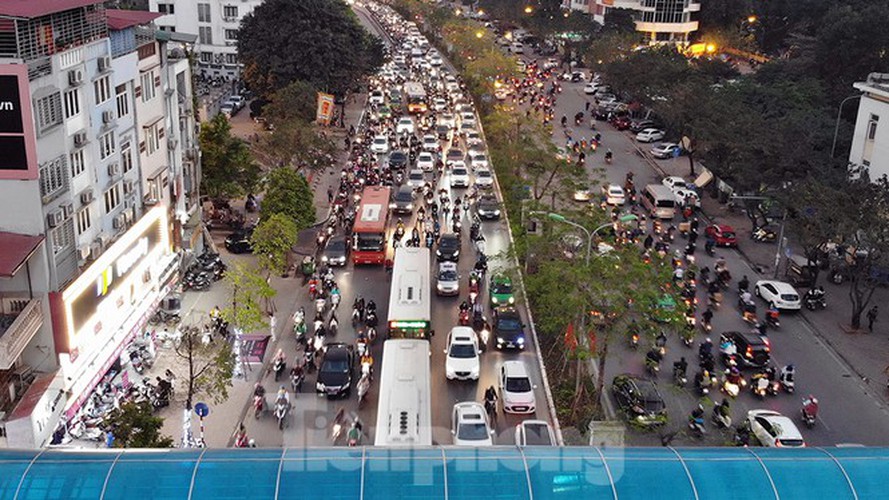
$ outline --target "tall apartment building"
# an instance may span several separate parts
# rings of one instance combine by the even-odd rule
[[[605,15],[610,9],[619,8],[629,9],[636,12],[636,30],[643,34],[650,43],[688,43],[690,35],[698,29],[697,13],[701,10],[700,0],[563,0],[562,8],[575,10],[591,14],[597,22],[603,23]]]
[[[862,92],[849,157],[850,164],[867,167],[870,178],[875,179],[884,176],[889,176],[889,123],[889,77],[889,73],[871,73],[865,82],[857,82],[852,86]],[[882,117],[883,126],[879,126]]]
[[[178,43],[168,33],[158,33],[152,24],[157,13],[106,10],[99,0],[0,0],[0,249],[0,428],[10,446],[29,447],[44,445],[63,414],[71,416],[110,369],[119,371],[121,351],[143,326],[151,309],[168,291],[179,270],[179,248],[201,244],[193,235],[195,216],[199,221],[195,136],[190,69],[183,49],[167,50]]]
[[[237,32],[242,18],[253,11],[263,0],[149,0],[150,11],[162,14],[155,22],[164,31],[198,34],[198,38],[195,47],[198,61],[197,68],[201,75],[212,78],[219,77],[238,79],[240,74],[236,45]]]

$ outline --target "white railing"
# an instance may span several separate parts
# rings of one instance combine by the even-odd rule
[[[58,58],[59,68],[62,71],[66,70],[79,64],[84,60],[84,49],[82,45],[78,47],[74,48],[60,54]]]
[[[5,314],[14,314],[15,309],[22,300],[27,301],[26,305],[22,308],[13,322],[0,338],[0,369],[5,370],[11,368],[28,343],[41,328],[43,321],[41,303],[39,299],[15,298],[4,298],[0,299],[2,303],[2,309]]]

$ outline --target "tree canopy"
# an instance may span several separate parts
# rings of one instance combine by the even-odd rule
[[[316,215],[313,194],[304,176],[287,167],[274,168],[270,173],[266,182],[266,191],[261,203],[261,218],[266,219],[275,214],[287,215],[296,225],[298,231],[309,227],[314,224]]]
[[[304,81],[321,91],[344,93],[362,77],[375,71],[383,61],[383,51],[381,41],[367,32],[360,24],[345,2],[338,0],[266,0],[242,20],[237,43],[239,56],[244,65],[243,75],[249,86],[263,96],[268,96],[296,81]]]
[[[280,213],[275,213],[267,218],[263,218],[253,232],[251,241],[253,248],[253,252],[257,257],[260,266],[268,273],[279,273],[287,270],[287,257],[296,243],[298,235],[298,229],[295,222],[287,215]]]
[[[172,438],[162,435],[160,431],[164,422],[163,418],[155,416],[151,405],[148,401],[138,402],[131,401],[122,403],[119,408],[112,410],[104,422],[111,430],[114,439],[113,446],[117,448],[170,448],[173,444]]]
[[[218,114],[209,122],[203,124],[200,133],[200,141],[202,156],[202,193],[212,198],[233,198],[254,191],[259,179],[259,166],[255,163],[245,142],[231,135],[231,125],[224,115]]]

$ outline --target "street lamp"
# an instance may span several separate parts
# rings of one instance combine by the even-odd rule
[[[475,38],[481,39],[483,36],[483,32],[481,31],[477,31],[475,35],[477,37]]]
[[[747,20],[748,24],[752,24],[756,22],[758,19],[756,15],[751,15],[747,17]]]
[[[533,13],[533,7],[529,5],[524,8],[524,12],[527,14],[529,14]]]
[[[856,99],[861,98],[863,94],[857,95],[849,96],[842,100],[839,106],[835,126],[835,128],[830,156],[832,160],[835,156],[835,151],[838,135],[838,131],[840,123],[841,115],[843,107],[848,100]]]
[[[591,232],[588,229],[581,225],[568,219],[562,215],[557,213],[535,211],[530,214],[544,214],[550,219],[554,221],[564,223],[580,229],[584,232],[587,237],[587,246],[585,260],[585,264],[588,264],[591,256],[591,249],[592,239],[597,233],[599,231],[612,225],[612,222],[604,224],[598,227]],[[624,214],[617,219],[622,223],[638,220],[637,216],[633,214]]]

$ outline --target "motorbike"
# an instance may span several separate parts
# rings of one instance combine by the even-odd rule
[[[674,367],[673,374],[673,379],[675,384],[679,387],[684,387],[687,382],[687,377],[685,372],[678,367]]]
[[[470,314],[468,309],[466,310],[461,310],[459,314],[459,321],[458,321],[460,326],[469,326],[470,322]]]
[[[212,282],[207,272],[201,272],[197,273],[187,273],[183,281],[184,289],[189,290],[202,291],[207,289],[211,286]]]
[[[792,394],[794,391],[794,387],[795,369],[793,365],[786,365],[782,370],[780,374],[779,380],[780,384],[784,389],[787,392]]]
[[[705,396],[709,394],[710,388],[714,387],[717,383],[717,378],[706,371],[702,371],[704,372],[699,372],[695,379],[695,385],[700,395]]]
[[[362,436],[361,424],[356,418],[353,422],[347,434],[347,442],[349,447],[354,447],[360,445],[361,440]]]
[[[826,299],[825,295],[823,293],[819,294],[814,292],[813,290],[809,290],[804,296],[803,300],[806,308],[810,311],[824,310],[827,306]]]
[[[286,422],[286,418],[289,411],[289,405],[285,400],[279,399],[276,403],[275,412],[275,416],[277,420],[278,424],[279,430],[283,430]]]
[[[273,366],[274,374],[274,380],[277,382],[282,374],[283,374],[286,367],[286,363],[283,356],[279,354],[279,356],[275,358]]]
[[[752,239],[757,242],[772,243],[777,239],[777,233],[770,229],[763,227],[757,227],[751,234]]]
[[[635,332],[632,332],[628,339],[629,343],[629,347],[634,350],[638,348],[639,342],[639,334]]]
[[[762,399],[766,396],[769,391],[770,384],[768,378],[763,374],[755,374],[751,383],[751,392],[756,395]]]
[[[254,395],[253,405],[255,418],[258,419],[261,415],[264,410],[265,406],[265,401],[264,396],[258,395]]]
[[[291,373],[291,386],[294,393],[297,394],[301,391],[302,384],[305,378],[304,372],[300,371],[299,373]]]
[[[689,416],[688,423],[688,427],[692,434],[699,438],[703,436],[706,432],[703,415],[703,407],[699,405],[697,409]]]
[[[814,427],[817,418],[818,404],[818,399],[810,395],[802,400],[803,406],[801,410],[801,414],[803,421],[808,428]]]
[[[357,384],[358,404],[360,408],[362,404],[370,387],[370,380],[369,376],[362,375]]]
[[[722,410],[722,406],[723,405],[719,404],[714,407],[711,418],[712,422],[718,427],[716,428],[726,429],[731,428],[732,422],[731,416],[728,414],[723,414]]]

